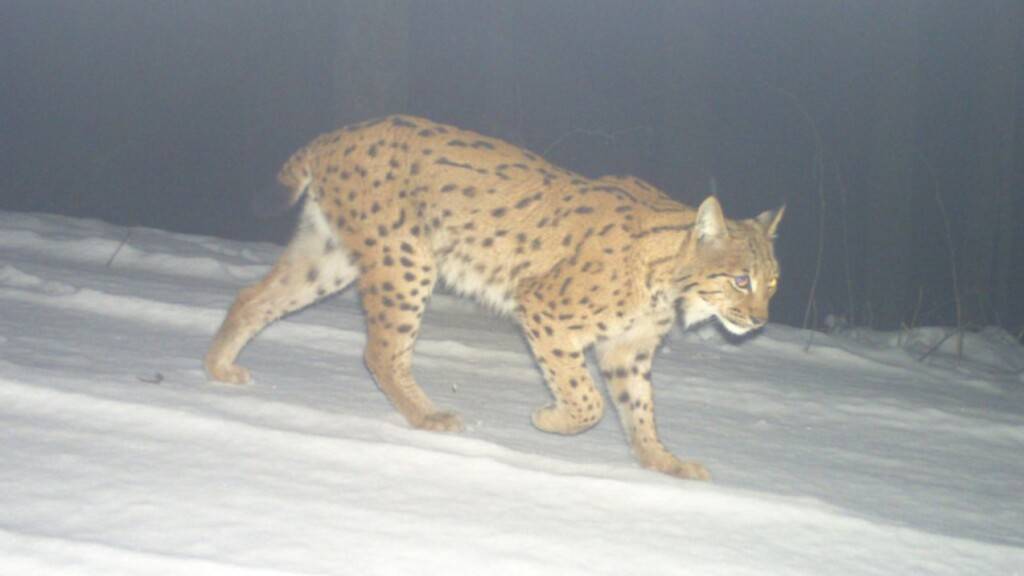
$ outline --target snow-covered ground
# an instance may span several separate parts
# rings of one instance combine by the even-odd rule
[[[127,230],[102,223],[54,216],[0,213],[0,575],[167,574],[423,574],[550,575],[595,574],[1024,574],[1024,350],[998,329],[969,336],[962,364],[956,365],[952,339],[920,362],[944,331],[928,328],[905,334],[854,332],[833,336],[809,333],[776,325],[740,344],[726,341],[713,326],[671,335],[654,366],[657,406],[662,438],[678,455],[705,462],[716,479],[710,484],[681,481],[637,468],[613,413],[581,437],[549,436],[530,427],[529,413],[549,398],[516,327],[447,294],[434,297],[416,352],[416,375],[438,405],[460,411],[469,428],[457,436],[411,430],[375,388],[361,361],[363,321],[354,294],[345,293],[273,325],[242,353],[257,382],[242,388],[207,382],[199,361],[235,292],[267,270],[280,248],[137,228],[108,267]]]

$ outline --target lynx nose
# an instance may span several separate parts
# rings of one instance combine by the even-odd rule
[[[766,323],[766,318],[761,317],[757,316],[750,316],[749,319],[753,326],[758,328],[764,326]]]

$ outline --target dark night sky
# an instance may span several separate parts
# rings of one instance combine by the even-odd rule
[[[1012,289],[1024,279],[1024,235],[1015,224],[1024,214],[1024,79],[1024,3],[1015,0],[859,2],[775,1],[452,1],[323,2],[296,0],[168,1],[6,0],[0,11],[0,210],[48,212],[100,219],[117,224],[246,239],[285,241],[291,223],[285,219],[259,221],[247,209],[253,190],[269,185],[286,156],[317,134],[371,114],[414,113],[511,140],[583,174],[633,173],[691,205],[709,193],[713,177],[728,216],[749,217],[785,202],[788,209],[778,246],[784,278],[772,319],[802,325],[822,241],[823,249],[813,324],[831,313],[885,328],[908,322],[949,325],[955,323],[949,242],[956,256],[967,320],[977,325],[998,323],[1015,333],[1024,325],[1024,305]],[[942,198],[951,223],[948,237],[936,197]]]

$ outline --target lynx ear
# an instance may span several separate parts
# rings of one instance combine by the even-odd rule
[[[698,243],[702,243],[713,242],[728,237],[728,232],[721,206],[717,199],[713,196],[709,196],[698,207],[696,219],[694,225]]]
[[[768,237],[774,239],[776,236],[777,229],[785,210],[785,205],[782,205],[781,207],[775,210],[769,210],[762,213],[756,217],[756,221],[763,227]]]

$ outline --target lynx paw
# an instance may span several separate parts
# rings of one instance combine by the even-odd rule
[[[421,418],[418,422],[412,424],[417,428],[430,431],[445,432],[458,432],[463,431],[464,427],[460,417],[455,412],[433,412]]]
[[[698,462],[686,461],[677,460],[669,469],[661,471],[679,478],[691,480],[707,481],[711,481],[711,476],[707,468]]]
[[[577,434],[591,428],[600,418],[600,411],[592,414],[585,414],[573,413],[556,405],[552,405],[535,410],[532,415],[532,425],[545,432],[567,435]]]
[[[240,366],[234,364],[228,365],[214,365],[208,363],[206,367],[208,374],[213,380],[233,384],[246,384],[251,382],[251,376],[248,370]]]
[[[698,462],[688,461],[683,461],[666,451],[657,453],[652,455],[640,457],[640,462],[644,467],[683,479],[706,481],[711,481],[711,476],[707,468]]]

